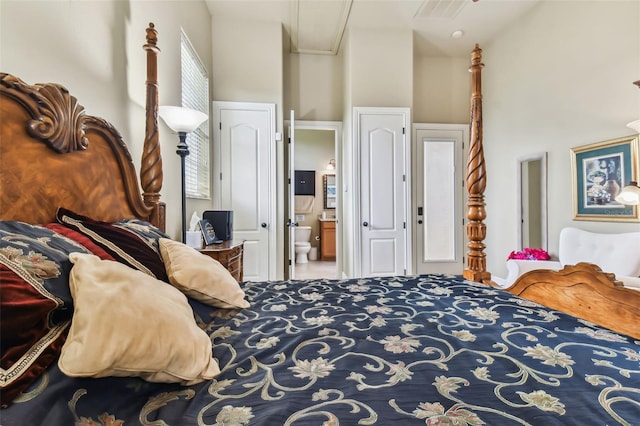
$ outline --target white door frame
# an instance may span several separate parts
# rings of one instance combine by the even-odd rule
[[[354,214],[353,232],[352,236],[354,243],[354,269],[358,277],[362,277],[362,242],[360,237],[361,231],[361,215],[360,190],[361,186],[360,177],[360,157],[361,153],[360,140],[360,128],[359,124],[361,115],[370,114],[396,114],[401,113],[404,117],[405,128],[404,137],[404,148],[405,156],[404,160],[405,174],[405,219],[405,270],[407,275],[412,274],[412,230],[410,216],[412,202],[411,193],[411,109],[404,107],[353,107],[353,142],[352,171],[353,191],[351,191]]]
[[[295,110],[290,110],[290,119],[286,127],[289,131],[288,140],[287,160],[288,170],[288,183],[287,190],[289,207],[287,210],[286,234],[285,238],[288,239],[288,263],[289,261],[288,276],[289,280],[296,278],[295,271],[295,228],[297,225],[295,221],[295,130],[296,126],[295,115]]]
[[[267,161],[269,169],[269,192],[273,195],[268,198],[268,211],[266,221],[269,241],[268,248],[269,253],[275,254],[277,250],[277,220],[276,209],[277,205],[276,194],[276,115],[275,104],[269,103],[235,102],[231,101],[213,101],[214,123],[213,122],[214,136],[213,185],[212,183],[213,193],[212,202],[214,209],[220,209],[222,204],[221,197],[222,192],[221,187],[221,141],[220,128],[217,123],[220,123],[220,112],[222,109],[251,110],[259,110],[268,113],[269,130],[265,136],[269,154]],[[279,256],[275,256],[275,258],[268,261],[268,280],[276,280],[276,263]]]
[[[342,152],[342,122],[336,121],[319,121],[295,120],[294,125],[297,130],[329,130],[334,132],[334,157],[336,161],[336,188],[342,188],[343,174],[344,168],[341,154]],[[339,276],[343,276],[342,245],[343,241],[342,222],[342,191],[337,190],[336,223],[336,265]],[[291,120],[285,120],[284,128],[291,129]],[[288,203],[292,203],[295,201],[291,198]]]

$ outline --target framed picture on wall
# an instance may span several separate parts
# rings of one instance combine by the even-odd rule
[[[572,161],[574,219],[592,221],[636,221],[640,219],[638,206],[627,205],[617,202],[615,198],[622,188],[632,181],[637,181],[639,172],[638,145],[638,136],[630,136],[591,144],[571,149]]]

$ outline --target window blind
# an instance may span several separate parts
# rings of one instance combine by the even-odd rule
[[[187,196],[193,198],[201,198],[206,199],[210,198],[210,184],[209,121],[205,121],[199,128],[187,135],[187,143],[190,153],[185,160],[185,187]],[[186,34],[182,30],[181,35],[181,62],[182,84],[182,106],[201,111],[209,116],[209,81],[207,72]]]

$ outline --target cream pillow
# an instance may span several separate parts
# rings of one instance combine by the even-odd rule
[[[203,254],[185,244],[166,238],[160,238],[159,243],[160,250],[170,282],[176,287],[187,295],[203,303],[216,307],[228,309],[239,308],[249,308],[249,303],[244,299],[245,294],[231,274],[218,261]]]
[[[212,344],[207,334],[196,325],[192,310],[183,294],[170,285],[115,261],[102,260],[91,254],[71,253],[69,258],[73,264],[69,281],[75,308],[69,333],[58,362],[61,371],[71,377],[139,376],[150,382],[178,382],[189,385],[213,378],[220,372],[217,362],[212,358]]]

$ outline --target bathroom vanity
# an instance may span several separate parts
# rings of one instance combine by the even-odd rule
[[[320,219],[320,260],[336,260],[336,223],[335,219]]]

